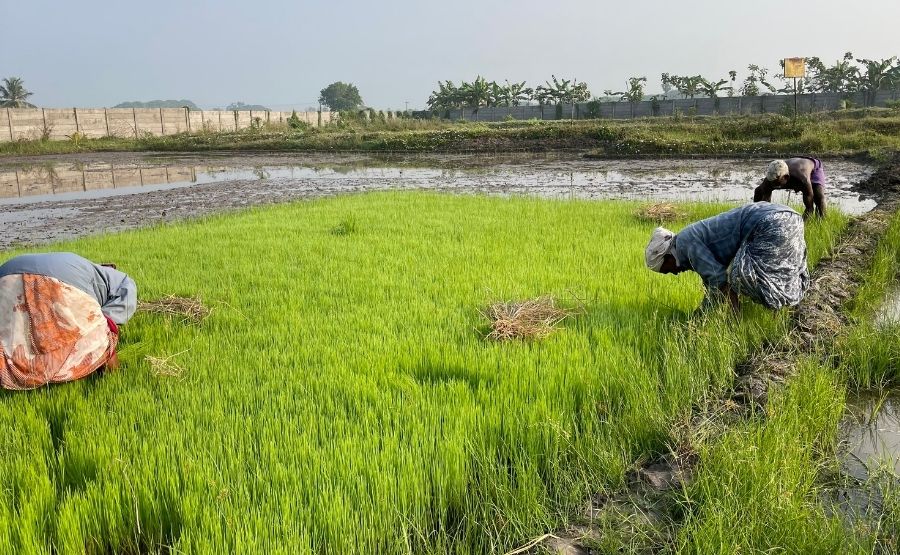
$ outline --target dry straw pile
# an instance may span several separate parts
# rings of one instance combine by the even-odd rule
[[[160,377],[170,377],[181,378],[185,371],[183,367],[170,360],[182,353],[179,353],[168,357],[157,357],[148,355],[144,358],[150,365],[155,376]]]
[[[211,309],[204,305],[201,299],[196,297],[181,297],[173,295],[169,295],[160,299],[149,301],[140,301],[138,304],[138,310],[180,318],[183,323],[188,323],[199,324],[210,315]]]
[[[659,223],[677,220],[684,217],[685,213],[681,210],[675,204],[662,202],[645,205],[639,208],[635,215],[640,219]]]
[[[491,331],[487,334],[487,338],[499,341],[518,339],[541,339],[553,331],[560,322],[573,315],[576,311],[557,306],[554,298],[547,296],[518,302],[511,301],[494,303],[483,311],[484,316],[489,320]]]

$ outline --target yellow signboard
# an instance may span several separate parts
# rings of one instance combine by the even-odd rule
[[[805,76],[805,58],[799,57],[789,58],[784,59],[784,78],[801,78]]]

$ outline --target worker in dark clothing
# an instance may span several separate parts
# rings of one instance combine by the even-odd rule
[[[754,202],[764,201],[771,202],[772,190],[788,190],[801,193],[805,209],[803,216],[805,220],[814,210],[818,217],[824,217],[826,213],[826,201],[825,188],[826,180],[822,162],[816,158],[808,157],[796,157],[783,160],[774,160],[768,166],[765,179],[754,191]]]

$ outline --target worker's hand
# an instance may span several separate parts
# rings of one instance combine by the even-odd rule
[[[105,372],[113,372],[119,369],[119,362],[118,357],[116,352],[114,351],[105,364],[103,368]]]

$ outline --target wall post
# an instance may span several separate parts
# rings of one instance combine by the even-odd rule
[[[110,132],[108,116],[107,108],[104,108],[104,113],[106,132],[106,136],[108,137],[110,136]]]
[[[80,134],[79,121],[78,122],[77,108],[73,108],[73,111],[75,120],[76,130],[76,134]]]
[[[138,126],[136,118],[136,109],[132,108],[133,113],[134,133],[136,139],[138,136]]]
[[[162,106],[159,109],[160,116],[161,132],[161,136],[164,136],[165,134],[164,118]]]

